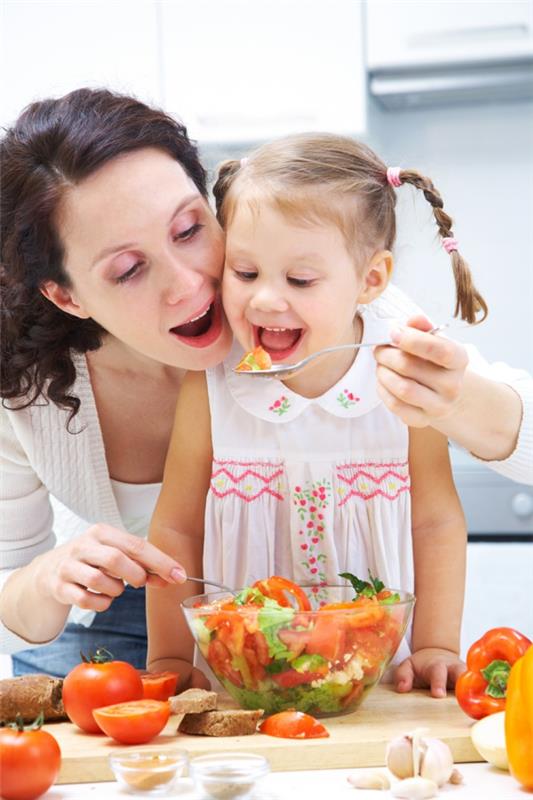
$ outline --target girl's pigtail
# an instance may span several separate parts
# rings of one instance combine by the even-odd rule
[[[456,288],[456,303],[454,315],[472,324],[483,321],[488,313],[487,305],[484,299],[475,286],[469,266],[458,251],[452,230],[452,219],[444,210],[441,196],[430,179],[415,171],[407,170],[402,170],[399,174],[399,180],[402,184],[407,182],[422,191],[426,200],[430,203],[444,245],[451,258]],[[478,321],[476,317],[479,313],[483,314]]]
[[[231,159],[223,162],[219,165],[217,177],[213,189],[213,193],[216,204],[216,214],[219,222],[224,228],[225,222],[223,210],[224,208],[224,200],[229,189],[232,184],[235,177],[241,168],[242,164],[241,160]]]

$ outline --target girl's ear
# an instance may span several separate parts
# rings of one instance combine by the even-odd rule
[[[47,281],[40,286],[41,293],[51,302],[63,311],[81,319],[86,319],[90,317],[83,307],[75,298],[70,289],[60,285],[53,281]]]
[[[364,282],[362,289],[357,299],[358,303],[365,304],[372,302],[375,299],[384,291],[387,286],[391,276],[393,267],[393,260],[392,253],[387,250],[382,250],[375,253],[366,268]]]

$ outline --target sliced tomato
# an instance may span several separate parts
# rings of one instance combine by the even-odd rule
[[[272,736],[283,738],[297,739],[318,738],[328,738],[329,734],[326,728],[312,716],[303,712],[293,711],[284,711],[275,714],[267,718],[259,727],[260,732]]]
[[[296,656],[300,655],[304,650],[309,641],[311,635],[309,630],[295,630],[288,628],[278,630],[278,637],[291,651]]]
[[[231,661],[231,655],[228,649],[224,643],[215,639],[210,642],[207,653],[207,660],[210,666],[216,674],[226,678],[237,687],[243,687],[243,680],[240,672],[233,667]]]
[[[168,671],[153,673],[141,673],[141,678],[143,686],[143,699],[151,699],[163,701],[175,694],[179,678],[179,673]]]
[[[278,576],[272,576],[266,579],[257,581],[252,587],[257,589],[265,596],[275,600],[282,606],[286,607],[293,606],[289,597],[295,598],[299,611],[311,611],[311,606],[310,601],[302,588],[293,582],[285,578]]]
[[[325,614],[323,615],[317,614],[314,628],[309,635],[308,631],[306,634],[309,638],[306,647],[306,653],[320,655],[327,660],[333,662],[340,660],[344,655],[345,651],[346,635],[344,623],[344,617],[340,615],[332,619],[330,615]]]
[[[93,710],[93,715],[101,730],[115,740],[125,744],[142,744],[148,742],[162,731],[170,717],[170,707],[168,701],[148,700],[143,699],[99,708]]]
[[[299,672],[295,670],[289,670],[284,672],[278,673],[271,676],[275,683],[282,688],[292,688],[300,685],[309,684],[313,681],[324,678],[324,672]]]

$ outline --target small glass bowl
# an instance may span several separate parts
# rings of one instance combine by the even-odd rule
[[[201,756],[191,759],[189,767],[189,774],[194,779],[195,788],[201,792],[210,800],[244,800],[249,797],[255,787],[258,780],[268,774],[270,770],[270,766],[266,758],[255,754],[239,753],[223,753]]]
[[[156,748],[141,750],[123,750],[113,752],[109,757],[110,765],[119,785],[134,794],[151,795],[165,795],[179,777],[184,775],[188,763],[187,754],[184,750],[163,751]]]

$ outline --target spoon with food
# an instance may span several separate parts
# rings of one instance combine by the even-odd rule
[[[360,348],[387,345],[393,346],[390,341],[370,342],[364,342],[338,345],[325,348],[309,355],[293,364],[274,364],[268,352],[263,347],[258,346],[244,356],[233,370],[236,374],[256,377],[271,378],[282,380],[292,377],[297,374],[312,361],[327,354],[343,350],[356,350]],[[448,324],[442,324],[431,329],[428,333],[434,334],[448,327]]]

